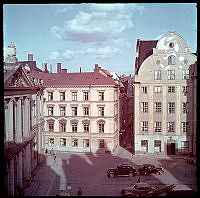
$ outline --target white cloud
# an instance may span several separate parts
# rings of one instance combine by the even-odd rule
[[[95,58],[104,59],[108,59],[113,58],[117,56],[122,54],[122,50],[118,48],[111,48],[107,46],[106,47],[98,48],[88,48],[87,50],[79,52],[81,53],[79,54],[85,55],[83,54],[90,55],[92,58],[97,59]]]
[[[114,39],[111,41],[120,47],[125,48],[131,48],[131,46],[130,42],[125,41],[125,40],[118,38],[120,39]]]
[[[124,13],[112,14],[105,12],[93,12],[89,13],[81,11],[74,17],[75,18],[66,21],[62,27],[56,25],[52,27],[50,32],[56,36],[57,38],[61,38],[65,40],[77,41],[82,42],[98,42],[107,41],[116,37],[121,33],[126,30],[133,27],[133,23],[131,17],[133,16],[129,13]]]
[[[73,5],[72,4],[68,4],[66,5],[60,5],[61,7],[56,10],[55,14],[56,16],[60,14],[64,13],[68,11],[72,8],[73,8]]]
[[[50,53],[49,60],[58,60],[60,56],[60,53],[58,51],[54,51]]]
[[[66,60],[72,60],[74,56],[74,52],[70,51],[71,50],[66,50],[66,51],[62,53],[62,57]]]

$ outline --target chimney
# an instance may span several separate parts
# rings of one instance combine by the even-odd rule
[[[80,68],[80,74],[81,72],[81,66]]]
[[[57,63],[57,73],[61,73],[61,63]]]
[[[44,63],[44,70],[47,71],[47,63]]]
[[[50,64],[50,73],[52,73],[52,64]]]
[[[99,68],[98,64],[95,64],[94,72],[99,72]]]
[[[28,61],[33,61],[33,54],[28,54]]]

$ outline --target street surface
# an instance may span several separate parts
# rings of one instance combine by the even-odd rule
[[[51,154],[46,154],[46,159],[35,173],[32,184],[27,188],[25,190],[25,195],[34,196],[54,196],[59,194],[59,190],[66,190],[67,186],[71,186],[70,195],[77,196],[78,189],[80,186],[83,192],[82,196],[120,196],[121,188],[130,186],[137,182],[138,178],[140,177],[140,181],[158,185],[160,187],[170,184],[175,184],[177,190],[187,190],[191,189],[196,191],[196,166],[189,164],[187,164],[183,158],[177,157],[160,156],[151,154],[147,155],[133,155],[121,147],[118,147],[113,155],[108,153],[102,154],[83,153],[61,152],[56,152],[56,162]],[[150,163],[164,168],[164,175],[139,176],[139,173],[133,178],[126,177],[108,178],[106,174],[107,169],[114,167],[122,163],[128,163],[133,165],[138,170],[139,166],[145,163]]]

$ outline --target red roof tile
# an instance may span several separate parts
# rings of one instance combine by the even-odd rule
[[[158,40],[151,40],[147,41],[141,40],[137,40],[137,47],[136,51],[138,52],[138,56],[135,61],[135,73],[137,74],[141,65],[146,58],[153,54],[153,48],[155,48],[157,44]]]
[[[91,72],[73,73],[51,73],[37,72],[31,71],[30,75],[35,78],[38,78],[43,79],[44,86],[53,86],[51,87],[66,85],[117,85],[113,79],[109,77],[107,77],[97,72]]]

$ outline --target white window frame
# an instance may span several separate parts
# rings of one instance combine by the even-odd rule
[[[168,113],[175,113],[175,102],[168,102]]]
[[[148,132],[148,121],[141,121],[141,132]]]
[[[175,70],[168,70],[168,80],[175,80]]]
[[[154,124],[154,132],[157,132],[155,133],[160,132],[161,132],[162,128],[162,124],[161,121],[155,121]]]
[[[162,71],[160,70],[155,70],[154,73],[154,80],[161,80],[162,78]]]
[[[157,93],[161,93],[162,91],[162,87],[160,86],[155,86],[154,88],[154,92]]]

